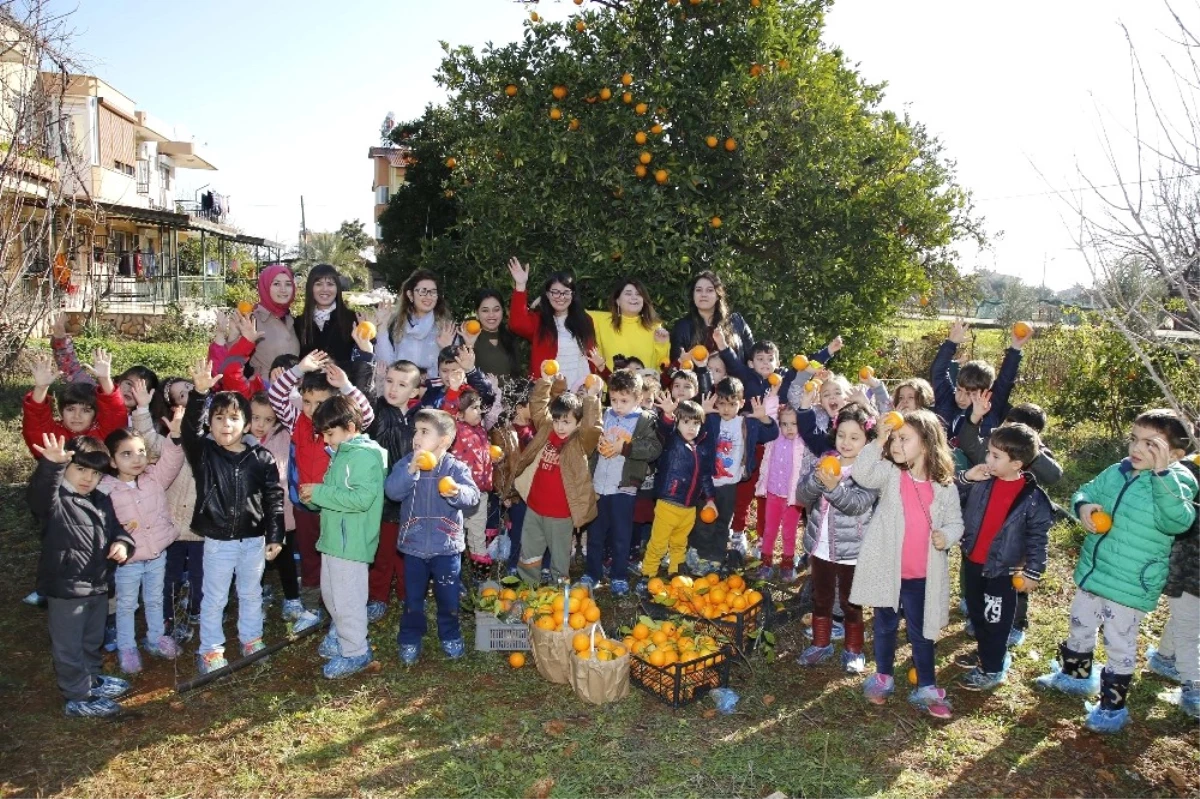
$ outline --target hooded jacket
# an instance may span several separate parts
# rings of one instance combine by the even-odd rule
[[[808,471],[797,487],[796,501],[808,510],[803,540],[805,551],[814,555],[818,547],[823,522],[828,518],[829,554],[833,562],[842,563],[857,561],[865,533],[870,525],[879,495],[878,490],[865,488],[857,483],[851,474],[845,474],[833,491],[826,491],[817,478],[814,470]]]
[[[983,576],[990,579],[1021,571],[1037,580],[1041,579],[1046,566],[1049,529],[1054,521],[1053,509],[1050,501],[1031,473],[1024,472],[1021,476],[1024,484],[1013,501],[1006,517],[990,546],[983,568]],[[956,479],[962,503],[964,530],[961,546],[964,553],[969,553],[973,550],[985,516],[996,478],[975,482],[967,482],[961,472]]]
[[[396,550],[405,555],[426,559],[447,555],[458,556],[465,548],[465,538],[463,526],[463,511],[478,504],[481,494],[474,484],[468,467],[448,452],[441,457],[433,471],[410,473],[409,468],[413,457],[411,453],[393,466],[385,484],[386,496],[402,506]],[[459,487],[458,494],[449,498],[442,497],[437,484],[445,477],[451,478]]]
[[[321,510],[320,536],[315,549],[324,554],[355,562],[372,563],[378,546],[384,499],[383,486],[386,474],[387,452],[363,433],[340,443],[320,484],[312,489],[312,503]]]

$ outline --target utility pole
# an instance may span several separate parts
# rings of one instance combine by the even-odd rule
[[[301,228],[300,245],[301,249],[307,244],[307,233],[305,213],[304,202],[303,196],[301,194],[300,199],[301,216],[302,220]]]

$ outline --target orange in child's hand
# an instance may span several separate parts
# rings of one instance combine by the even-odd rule
[[[597,388],[603,385],[603,380],[598,375],[589,373],[585,378],[583,384],[585,388],[590,389]]]
[[[552,376],[557,374],[560,368],[558,362],[552,358],[547,360],[543,361],[541,366],[543,374],[547,376]]]
[[[690,354],[695,361],[700,362],[704,362],[708,360],[709,356],[709,352],[705,346],[701,345],[696,345],[692,349]]]
[[[495,462],[502,460],[504,454],[502,448],[496,445],[489,445],[489,454],[492,461]]]
[[[810,393],[818,389],[821,385],[820,381],[813,379],[805,382],[804,387],[804,391]]]
[[[773,372],[767,376],[767,381],[770,386],[778,386],[782,382],[780,376],[776,373]]]
[[[709,506],[702,508],[699,514],[701,521],[705,523],[714,523],[718,515],[716,509]]]
[[[476,320],[472,319],[466,321],[463,326],[464,331],[469,335],[478,335],[481,331],[481,324]]]
[[[458,488],[458,484],[449,476],[445,476],[440,479],[438,483],[438,489],[441,494],[450,494],[456,492]]]
[[[432,471],[437,465],[438,459],[433,453],[426,450],[422,450],[416,454],[415,459],[418,469],[422,471]]]
[[[1012,584],[1015,589],[1019,591],[1024,590],[1026,583],[1025,578],[1020,574],[1014,574],[1012,577]]]
[[[1111,530],[1113,522],[1112,518],[1107,512],[1100,510],[1092,511],[1091,520],[1097,534],[1105,534]]]
[[[809,366],[809,361],[807,357],[801,354],[797,354],[792,360],[792,367],[795,371],[800,372],[807,370]]]
[[[365,340],[370,341],[375,339],[377,332],[376,325],[372,322],[364,320],[359,322],[356,328],[359,337]]]
[[[1033,331],[1033,330],[1030,324],[1024,321],[1015,323],[1012,329],[1013,335],[1018,338],[1027,338]]]
[[[836,456],[830,455],[821,458],[818,465],[819,470],[827,474],[837,477],[841,475],[841,465],[839,460]]]
[[[524,654],[520,652],[514,652],[509,655],[508,660],[510,667],[514,668],[520,668],[524,666],[526,662],[526,658]]]
[[[862,366],[859,371],[859,377],[861,381],[866,382],[875,377],[875,372],[873,368],[869,366]]]
[[[883,422],[893,430],[899,429],[901,427],[905,424],[904,416],[898,411],[889,411],[883,418]]]
[[[243,300],[238,302],[237,307],[238,313],[245,316],[249,315],[254,309],[254,304],[248,301]]]

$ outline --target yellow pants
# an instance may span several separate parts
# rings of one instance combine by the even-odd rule
[[[688,537],[695,523],[697,512],[695,507],[682,507],[660,499],[655,504],[654,519],[642,566],[642,574],[648,578],[657,575],[662,556],[669,550],[670,555],[668,570],[668,574],[676,574],[686,555]]]

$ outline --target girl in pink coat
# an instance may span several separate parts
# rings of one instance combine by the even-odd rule
[[[135,618],[140,592],[145,611],[147,630],[145,649],[153,655],[173,660],[180,652],[175,640],[165,634],[163,606],[167,548],[179,535],[167,498],[167,490],[179,474],[184,461],[183,451],[178,444],[182,414],[178,413],[167,423],[169,436],[163,439],[159,461],[150,465],[145,440],[139,433],[124,428],[109,435],[105,441],[110,453],[113,476],[105,477],[100,487],[110,495],[118,520],[135,541],[136,547],[132,557],[117,568],[115,577],[117,610],[116,615],[119,668],[126,673],[140,673],[142,665],[135,635]]]

